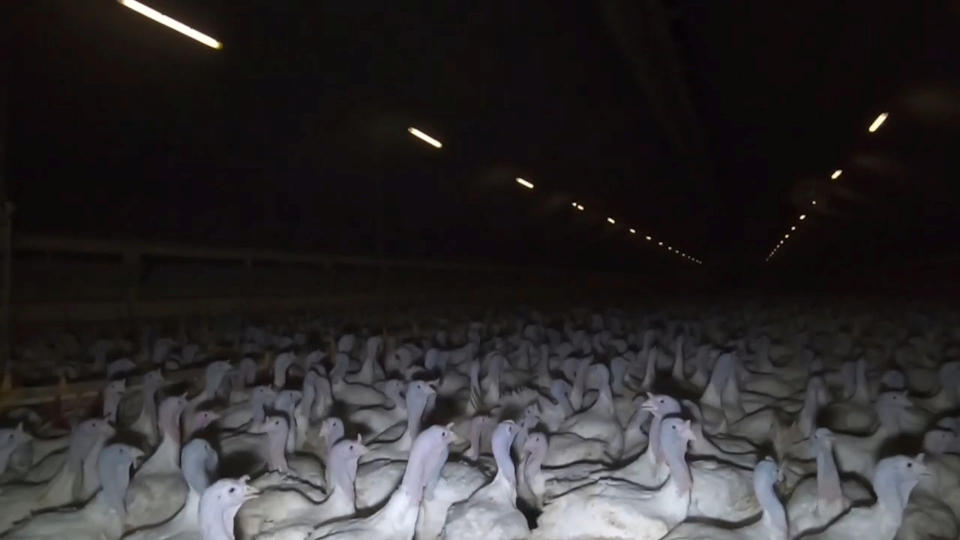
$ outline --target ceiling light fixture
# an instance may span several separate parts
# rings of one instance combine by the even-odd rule
[[[838,169],[834,171],[831,176],[831,179],[835,180],[840,177],[843,171],[840,169]]]
[[[632,234],[636,234],[636,230],[634,228],[630,228],[629,231]]]
[[[803,214],[799,216],[799,220],[801,220],[801,221],[805,220],[806,216],[807,215]]]
[[[517,183],[529,189],[534,189],[534,184],[522,178],[518,177],[517,176],[516,181]]]
[[[608,217],[607,220],[610,224],[615,224],[616,222],[612,217]]]
[[[213,38],[202,33],[176,20],[153,9],[135,0],[120,0],[121,4],[150,19],[214,49],[222,49],[222,43]]]
[[[888,112],[884,112],[879,114],[876,118],[871,124],[867,130],[872,133],[876,131],[884,123],[888,116]]]
[[[408,132],[414,136],[433,146],[438,149],[442,147],[442,143],[436,139],[430,136],[416,128],[412,127],[408,127]]]
[[[584,206],[577,204],[576,206],[579,211],[583,211],[584,210]]]

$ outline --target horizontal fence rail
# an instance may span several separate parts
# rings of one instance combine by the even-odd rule
[[[331,306],[383,306],[540,301],[570,302],[580,299],[593,303],[641,292],[657,285],[652,277],[641,274],[589,271],[567,268],[550,268],[336,255],[273,250],[215,247],[187,244],[18,234],[14,239],[13,316],[15,323],[102,321],[126,319],[174,317],[193,314],[208,315],[233,311],[269,311]]]

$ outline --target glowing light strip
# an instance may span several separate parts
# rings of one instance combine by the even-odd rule
[[[121,4],[146,17],[214,49],[221,49],[223,45],[219,41],[196,30],[143,4],[135,0],[120,0]]]
[[[871,133],[876,132],[884,123],[889,116],[889,112],[881,112],[868,127],[868,131]],[[768,255],[765,261],[769,261],[783,244],[785,240],[789,238],[790,234],[785,234],[784,239],[780,241],[777,245]],[[843,169],[836,169],[830,176],[832,180],[837,180],[843,173]],[[806,219],[806,214],[801,214],[798,219],[802,221]],[[817,202],[814,198],[810,203],[813,207],[817,205]],[[796,230],[796,226],[791,226],[790,228],[791,232]]]
[[[877,117],[869,127],[868,131],[872,133],[878,130],[888,117],[888,112],[883,112],[877,116]]]
[[[409,127],[408,132],[412,135],[433,146],[438,149],[442,147],[442,143],[436,139],[417,129],[413,127]]]
[[[522,178],[519,177],[515,179],[517,183],[529,189],[534,189],[534,184]]]

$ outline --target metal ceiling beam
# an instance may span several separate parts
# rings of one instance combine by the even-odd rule
[[[671,29],[671,18],[676,18],[676,14],[671,14],[664,5],[662,0],[611,0],[599,3],[602,14],[611,33],[633,70],[634,77],[649,105],[650,111],[663,130],[668,142],[682,159],[691,175],[713,175],[712,163],[706,150],[705,135],[693,105],[685,76],[686,72]]]

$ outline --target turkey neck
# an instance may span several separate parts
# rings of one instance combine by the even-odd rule
[[[855,367],[855,387],[853,400],[862,403],[869,403],[870,400],[868,390],[866,376],[866,362],[863,360],[857,360]]]
[[[663,417],[659,415],[654,414],[651,423],[649,434],[649,440],[647,453],[650,460],[655,464],[660,462],[658,454],[661,452],[661,445],[662,429],[661,429]]]
[[[675,358],[672,373],[672,377],[677,380],[684,380],[684,370],[683,341],[679,336],[676,341],[676,345]]]
[[[787,522],[785,510],[774,490],[774,482],[767,478],[758,478],[755,472],[754,481],[754,487],[757,498],[763,509],[763,518],[764,523],[782,533],[781,538],[786,538]]]
[[[408,392],[407,401],[408,416],[407,421],[407,434],[413,439],[420,433],[421,418],[425,410],[428,398],[427,396],[415,391],[413,392]]]
[[[685,460],[685,452],[686,440],[678,436],[663,437],[663,450],[667,464],[670,470],[670,478],[676,487],[679,494],[689,493],[692,486],[692,478],[688,465]]]
[[[816,459],[817,463],[817,506],[822,515],[826,512],[832,511],[842,504],[842,491],[838,472],[832,451],[832,446],[827,442],[818,447]]]
[[[384,392],[387,397],[388,397],[392,404],[391,408],[403,406],[404,401],[400,394],[400,388],[393,385],[389,385]]]
[[[287,437],[288,437],[289,427],[285,428],[281,427],[279,430],[268,433],[268,466],[270,470],[276,470],[284,472],[288,471],[288,464],[285,456]]]
[[[158,391],[158,386],[155,384],[147,384],[142,387],[142,408],[141,415],[145,415],[151,419],[156,419],[157,412],[156,395]]]
[[[650,390],[655,382],[656,374],[656,369],[657,353],[658,349],[654,347],[649,352],[647,355],[644,378],[641,385],[645,389]]]
[[[482,426],[482,422],[478,421],[473,421],[470,426],[469,435],[470,448],[467,451],[467,457],[474,460],[478,459],[480,454],[480,443]]]
[[[124,515],[126,510],[125,506],[124,497],[130,481],[129,474],[130,463],[125,462],[121,463],[117,463],[102,459],[97,468],[102,489],[101,493],[105,501],[104,502],[117,511],[120,515]]]
[[[16,441],[12,443],[7,445],[0,448],[0,474],[6,471],[13,453],[17,449],[19,445]]]
[[[635,430],[639,431],[644,422],[646,422],[650,415],[649,411],[647,411],[639,407],[637,407],[628,422],[625,432],[629,432]]]
[[[879,470],[874,474],[873,483],[874,490],[877,496],[877,504],[885,517],[891,519],[898,527],[902,520],[903,511],[906,506],[910,491],[913,486],[899,480],[894,472],[890,471]]]
[[[516,482],[515,470],[510,453],[511,440],[505,437],[501,440],[495,441],[493,445],[493,453],[498,468],[497,475],[502,477],[508,481],[510,485],[515,488]]]
[[[798,422],[800,430],[804,437],[810,437],[815,427],[819,407],[816,388],[811,385],[808,386],[803,406],[800,414]]]
[[[729,378],[733,372],[733,368],[730,355],[725,354],[720,356],[717,361],[712,372],[707,386],[701,398],[701,402],[717,408],[722,408],[722,394]]]
[[[353,457],[349,459],[338,459],[333,461],[328,468],[328,484],[334,487],[334,492],[339,490],[342,495],[351,505],[355,505],[355,482],[357,474],[358,464],[358,457]]]
[[[573,408],[565,392],[559,386],[551,389],[552,395],[559,405],[564,413],[564,417],[568,417],[574,413]]]
[[[523,472],[524,478],[529,482],[539,474],[546,452],[544,447],[538,447],[526,455],[521,464],[521,469]]]

